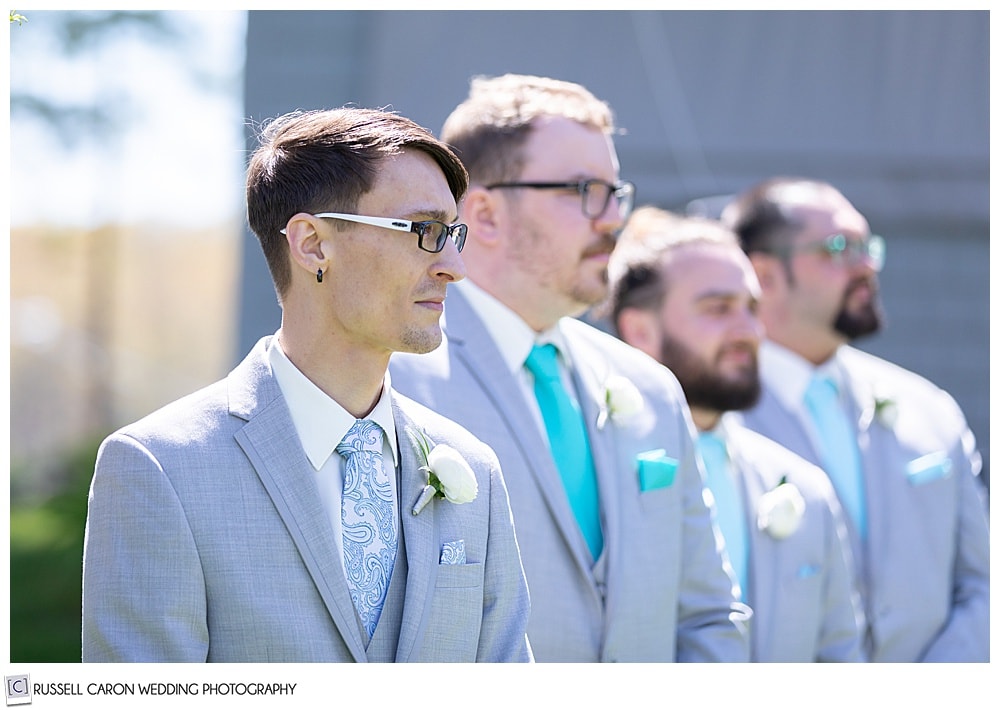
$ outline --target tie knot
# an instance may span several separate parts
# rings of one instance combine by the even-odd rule
[[[815,374],[811,379],[809,384],[805,393],[805,398],[806,402],[816,405],[827,405],[838,401],[838,389],[836,384],[829,376],[825,375]]]
[[[711,471],[716,471],[721,470],[720,466],[725,464],[728,457],[727,450],[725,443],[718,435],[712,432],[701,432],[698,437],[697,444],[698,450],[707,468]]]
[[[557,348],[552,343],[534,346],[526,360],[525,365],[536,379],[558,380],[560,378],[557,359]]]
[[[358,419],[353,424],[336,448],[337,452],[344,456],[362,451],[382,453],[382,428],[373,421],[365,419]]]

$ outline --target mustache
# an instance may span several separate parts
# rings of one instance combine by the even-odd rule
[[[598,242],[584,250],[583,254],[584,258],[601,254],[606,254],[610,255],[617,243],[616,235],[612,234],[604,234]]]
[[[849,281],[845,288],[845,296],[849,295],[858,289],[864,287],[869,289],[874,294],[878,294],[878,286],[876,280],[872,277],[865,275],[861,275]]]

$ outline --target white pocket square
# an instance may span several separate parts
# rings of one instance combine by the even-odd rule
[[[466,561],[465,544],[463,539],[443,543],[440,556],[439,564],[444,565],[464,565]]]
[[[911,485],[916,486],[925,484],[932,481],[950,476],[952,471],[952,460],[942,451],[924,455],[906,464],[906,475]]]

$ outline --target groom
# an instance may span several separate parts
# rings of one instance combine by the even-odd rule
[[[393,391],[386,370],[393,351],[429,352],[442,341],[440,321],[447,285],[466,276],[461,256],[466,228],[453,222],[468,183],[465,169],[450,149],[408,119],[386,111],[347,109],[289,113],[268,125],[249,164],[246,190],[249,224],[261,242],[283,312],[280,330],[260,342],[227,378],[114,433],[101,445],[91,490],[84,552],[83,661],[109,662],[531,661],[527,638],[528,596],[504,481],[494,452],[464,429]]]

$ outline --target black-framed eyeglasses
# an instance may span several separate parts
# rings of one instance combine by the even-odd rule
[[[463,251],[467,235],[467,225],[463,224],[448,225],[437,220],[414,221],[396,218],[389,218],[327,212],[313,214],[312,217],[337,219],[391,229],[397,231],[414,233],[418,235],[418,245],[420,249],[432,253],[440,253],[450,237],[459,252]],[[282,228],[281,233],[285,234],[286,230]]]
[[[852,263],[867,262],[875,272],[880,272],[884,266],[886,255],[886,244],[884,238],[874,234],[860,240],[847,238],[843,233],[836,233],[828,236],[822,240],[790,246],[780,251],[787,253],[794,253],[808,251],[824,253],[834,261]]]
[[[616,199],[620,219],[626,220],[634,207],[635,187],[633,183],[625,181],[613,183],[598,179],[589,179],[575,182],[519,182],[497,183],[486,185],[486,189],[515,188],[537,189],[571,190],[579,193],[581,197],[583,214],[590,219],[598,218],[605,212],[612,197]]]

